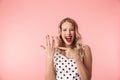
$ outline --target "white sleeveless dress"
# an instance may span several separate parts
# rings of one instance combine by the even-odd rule
[[[58,52],[57,51],[54,55],[54,64],[56,75],[56,80],[81,80],[80,75],[78,73],[76,64],[74,60],[73,59],[69,59],[67,58],[63,55]]]

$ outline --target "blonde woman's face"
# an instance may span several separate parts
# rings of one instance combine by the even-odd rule
[[[67,22],[64,22],[61,27],[62,29],[61,35],[64,42],[66,46],[67,47],[71,47],[72,44],[74,40],[75,36],[75,30],[71,23]]]

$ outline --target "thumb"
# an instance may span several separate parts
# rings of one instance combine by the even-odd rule
[[[42,47],[44,49],[46,49],[45,46],[41,45],[39,46]]]

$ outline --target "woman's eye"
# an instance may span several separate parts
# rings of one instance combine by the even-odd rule
[[[74,31],[74,29],[70,29],[70,31]]]
[[[63,29],[63,31],[66,31],[66,29]]]
[[[74,29],[69,29],[69,31],[74,31]],[[63,31],[67,31],[67,29],[63,29]]]

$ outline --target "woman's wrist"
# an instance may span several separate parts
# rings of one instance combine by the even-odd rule
[[[52,64],[53,62],[53,58],[51,57],[46,57],[46,61],[48,64]]]
[[[46,59],[50,60],[53,59],[54,56],[52,55],[48,55],[47,54]]]

